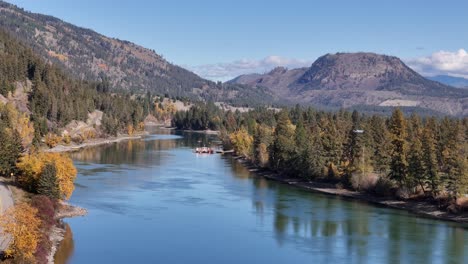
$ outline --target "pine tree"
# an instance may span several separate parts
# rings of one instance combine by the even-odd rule
[[[306,168],[306,172],[304,175],[309,179],[313,179],[324,176],[323,174],[325,166],[325,161],[324,157],[322,144],[319,136],[315,133],[311,133],[309,136],[308,142],[306,147],[306,151],[304,155],[304,163]]]
[[[438,170],[438,166],[436,154],[436,141],[434,133],[435,125],[435,120],[432,118],[427,121],[422,134],[422,152],[423,154],[422,159],[424,174],[419,180],[424,180],[426,185],[430,186],[432,196],[434,197],[438,195],[440,187],[440,178]]]
[[[397,108],[393,113],[390,119],[389,125],[389,129],[392,136],[392,147],[390,169],[389,178],[396,181],[402,186],[407,178],[408,164],[406,155],[407,149],[407,145],[406,140],[407,134],[406,121],[401,110]]]
[[[57,177],[57,171],[55,166],[53,163],[49,163],[44,166],[44,167],[37,184],[37,190],[38,194],[46,195],[47,196],[52,199],[60,199],[60,194],[59,185]]]
[[[418,184],[420,185],[423,191],[425,191],[424,184],[426,181],[426,176],[424,168],[423,160],[423,156],[422,143],[418,135],[413,138],[408,157],[408,178],[406,182],[410,188],[414,187]]]
[[[450,137],[447,143],[447,146],[444,153],[445,159],[445,171],[447,174],[448,180],[448,185],[447,187],[453,197],[457,198],[467,193],[468,187],[468,172],[467,161],[466,144],[464,136],[464,132],[462,128],[461,124],[458,120],[453,122],[453,126],[449,128],[450,132]]]
[[[285,110],[279,113],[276,129],[274,133],[274,140],[270,148],[270,164],[272,169],[285,172],[290,169],[291,162],[294,152],[295,145],[294,138],[294,127],[289,119],[288,114]]]
[[[372,139],[372,165],[376,172],[383,173],[387,172],[389,168],[390,160],[390,149],[391,151],[390,140],[391,136],[385,124],[385,120],[381,117],[373,116],[370,121],[369,128],[368,130],[371,135]]]
[[[11,174],[16,172],[16,164],[23,150],[20,136],[17,131],[9,128],[3,128],[5,123],[0,121],[0,141],[1,145],[0,150],[0,175],[10,176]]]
[[[307,169],[304,160],[304,155],[307,149],[307,131],[304,125],[303,119],[301,114],[299,114],[298,121],[295,132],[295,146],[294,153],[292,158],[293,168],[293,172],[297,175],[304,175]]]

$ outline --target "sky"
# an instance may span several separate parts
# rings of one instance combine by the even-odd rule
[[[237,0],[233,1],[213,0],[131,0],[9,0],[14,4],[29,11],[51,15],[76,25],[92,29],[104,35],[130,41],[154,50],[169,61],[190,69],[203,77],[215,80],[226,80],[241,74],[256,72],[263,73],[277,66],[284,66],[291,68],[308,66],[319,57],[327,53],[363,51],[398,56],[414,69],[424,75],[448,74],[453,76],[468,77],[468,1],[412,0],[329,0],[325,1],[303,0],[276,1],[270,0]]]

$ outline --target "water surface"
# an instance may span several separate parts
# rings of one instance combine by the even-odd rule
[[[217,140],[212,136],[193,134],[172,135],[168,132],[164,135],[153,135],[144,139],[118,143],[84,150],[72,155],[79,172],[71,203],[87,208],[90,212],[86,217],[69,219],[67,237],[56,258],[57,263],[468,263],[468,234],[463,226],[450,223],[421,218],[405,212],[305,191],[257,177],[229,156],[213,155],[197,155],[191,152],[193,148]]]

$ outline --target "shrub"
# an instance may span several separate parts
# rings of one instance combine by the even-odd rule
[[[38,215],[38,210],[27,203],[20,203],[6,210],[4,214],[0,216],[0,225],[5,233],[11,235],[12,241],[8,250],[8,254],[12,254],[19,263],[34,263],[34,255],[37,249],[38,242],[41,237],[40,229],[41,221]]]
[[[374,190],[379,179],[379,178],[376,174],[372,173],[353,173],[350,180],[352,188],[360,191],[372,191]]]
[[[62,137],[62,141],[65,145],[69,145],[71,143],[71,139],[70,135],[67,134]]]
[[[394,184],[388,179],[384,177],[380,177],[376,183],[374,190],[374,194],[378,195],[379,196],[386,197],[393,196],[394,194]]]
[[[62,139],[61,137],[55,134],[51,133],[50,133],[46,135],[45,140],[46,145],[50,148],[52,148],[58,145],[58,144]]]
[[[46,196],[42,195],[36,195],[32,197],[31,204],[34,207],[38,210],[38,216],[41,220],[42,223],[41,226],[42,235],[40,239],[35,253],[35,257],[36,263],[48,263],[47,258],[50,251],[51,246],[52,246],[49,238],[49,234],[51,229],[57,222],[55,219],[55,213],[54,202]]]
[[[53,200],[48,197],[44,195],[34,195],[31,200],[31,205],[37,209],[38,209],[38,213],[39,217],[43,220],[43,224],[42,222],[44,228],[49,228],[56,224],[55,215],[55,206]]]

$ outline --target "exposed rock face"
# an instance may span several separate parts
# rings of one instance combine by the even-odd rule
[[[456,115],[468,115],[468,91],[451,87],[437,82],[426,79],[405,65],[399,58],[371,53],[338,53],[325,55],[319,58],[308,68],[302,68],[290,70],[282,68],[277,68],[266,74],[254,74],[240,76],[229,82],[258,87],[267,88],[278,97],[284,97],[290,101],[332,107],[373,106],[399,106],[420,107],[447,114]]]

